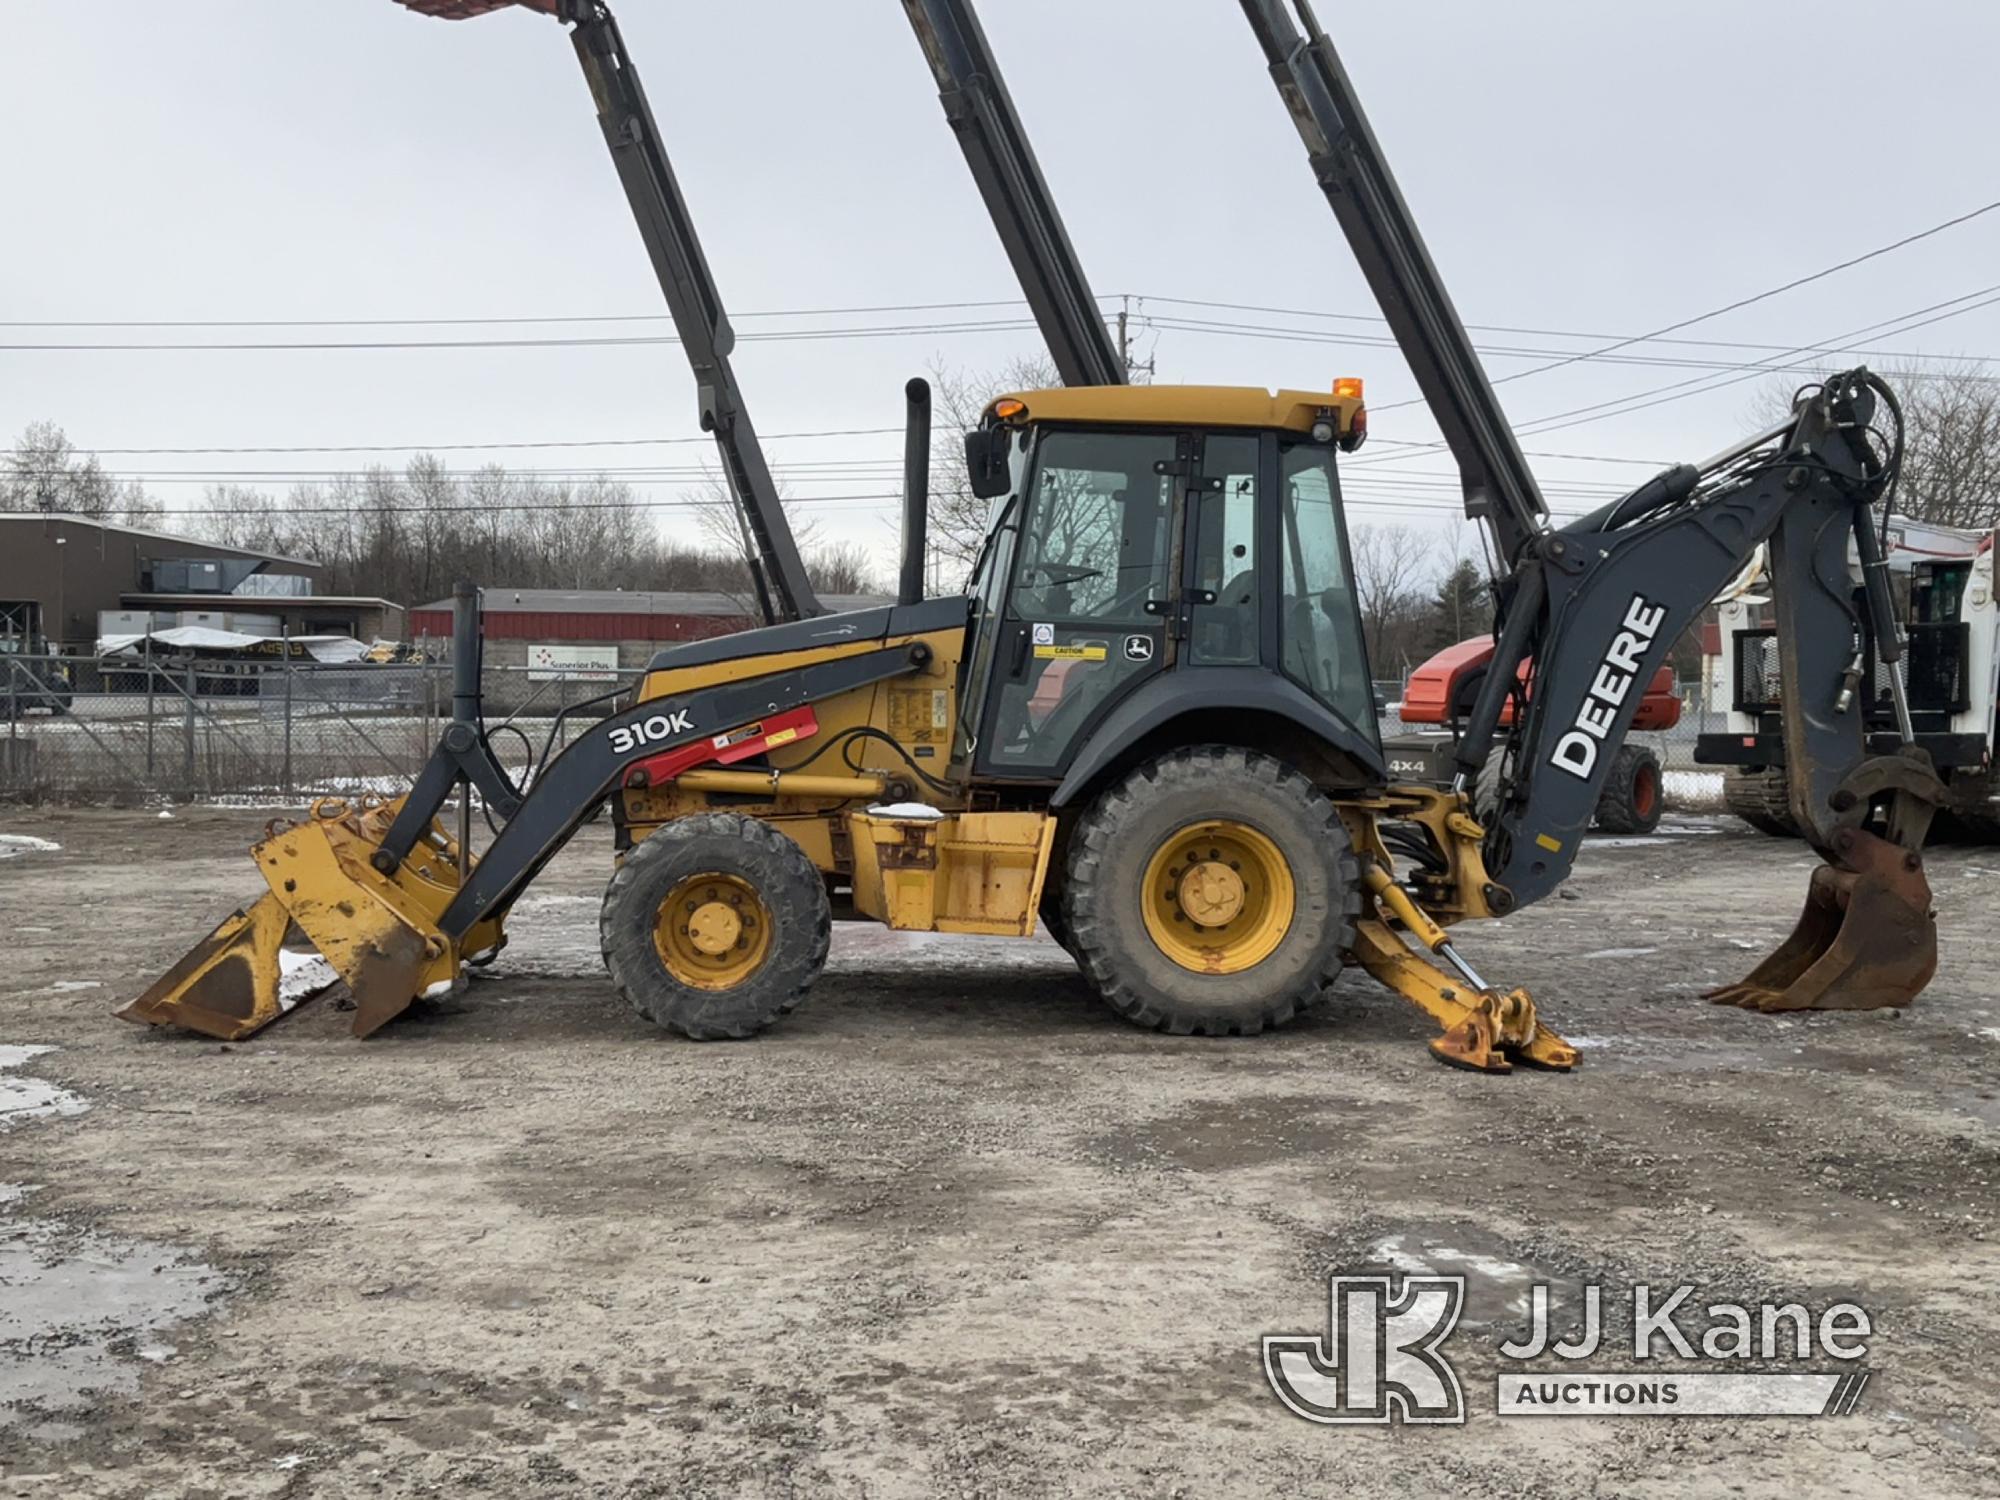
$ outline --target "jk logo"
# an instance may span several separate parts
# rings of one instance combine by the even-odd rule
[[[1392,1278],[1381,1276],[1331,1277],[1327,1335],[1266,1335],[1262,1342],[1264,1373],[1278,1397],[1292,1413],[1318,1424],[1393,1423],[1463,1424],[1467,1417],[1457,1371],[1437,1349],[1454,1329],[1463,1307],[1465,1278],[1412,1275],[1402,1277],[1400,1291],[1392,1296]]]

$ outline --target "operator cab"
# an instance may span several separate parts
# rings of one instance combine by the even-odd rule
[[[976,494],[995,501],[986,544],[971,584],[975,639],[966,664],[958,761],[982,780],[1060,783],[1101,724],[1170,672],[1210,668],[1186,707],[1226,709],[1280,696],[1291,713],[1370,761],[1379,761],[1379,739],[1336,475],[1336,452],[1358,447],[1367,429],[1359,382],[1341,382],[1333,394],[1212,387],[1076,387],[1018,393],[995,400],[966,444]]]

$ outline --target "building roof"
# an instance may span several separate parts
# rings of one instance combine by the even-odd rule
[[[482,612],[659,616],[714,616],[739,618],[754,611],[754,604],[747,598],[714,591],[569,590],[492,587],[481,590]],[[821,604],[834,611],[863,609],[891,602],[887,596],[824,596]],[[414,607],[421,611],[450,611],[454,603],[449,597]]]
[[[182,593],[150,591],[126,591],[119,596],[126,604],[152,607],[217,608],[245,613],[281,613],[287,609],[322,606],[401,608],[392,601],[372,596]]]
[[[0,511],[0,523],[37,523],[46,528],[50,524],[128,535],[177,547],[194,547],[206,552],[272,562],[292,564],[317,569],[324,565],[314,560],[214,543],[201,539],[167,534],[107,521],[76,513],[55,511]]]
[[[1106,387],[1072,387],[1016,392],[995,400],[1018,400],[1026,406],[1025,420],[1119,425],[1279,429],[1308,433],[1315,421],[1332,414],[1338,431],[1348,432],[1363,404],[1359,398],[1338,397],[1331,391],[1268,390],[1258,387],[1154,385]]]

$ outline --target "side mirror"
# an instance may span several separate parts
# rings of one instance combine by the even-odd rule
[[[1005,430],[996,428],[981,428],[965,433],[965,451],[970,484],[973,494],[980,499],[992,499],[1007,494],[1011,486],[1011,476],[1008,461],[1008,435]]]

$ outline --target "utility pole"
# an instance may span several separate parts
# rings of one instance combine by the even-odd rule
[[[1142,370],[1149,376],[1153,375],[1154,363],[1150,359],[1142,365],[1135,362],[1131,356],[1129,335],[1130,313],[1130,294],[1121,294],[1121,306],[1116,316],[1116,338],[1119,361],[1129,384],[1133,375]]]

